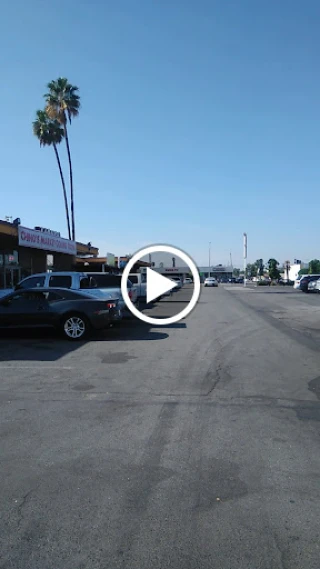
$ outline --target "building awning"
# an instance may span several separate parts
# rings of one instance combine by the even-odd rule
[[[1,249],[6,249],[11,250],[19,246],[19,226],[9,222],[0,219],[0,237]],[[76,242],[76,249],[78,255],[91,255],[97,257],[99,253],[99,249],[95,247],[90,244],[85,244],[80,242]],[[30,229],[31,232],[34,233],[34,229]],[[55,251],[47,251],[53,253]]]

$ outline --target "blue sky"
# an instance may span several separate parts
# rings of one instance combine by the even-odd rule
[[[70,127],[70,141],[74,167],[78,240],[89,241],[100,247],[100,252],[131,253],[144,245],[163,242],[180,247],[191,254],[200,265],[207,262],[208,241],[212,242],[212,262],[225,263],[232,252],[234,264],[241,264],[243,231],[248,232],[248,255],[250,259],[275,257],[279,260],[320,257],[318,233],[320,173],[320,79],[319,70],[320,36],[319,31],[320,3],[316,0],[299,1],[295,0],[104,0],[78,1],[16,0],[2,5],[0,32],[2,80],[0,96],[2,110],[1,193],[0,219],[6,215],[19,216],[26,227],[40,225],[66,233],[60,180],[52,149],[40,149],[31,129],[35,111],[43,106],[42,96],[49,80],[64,76],[79,87],[82,103],[81,114]]]

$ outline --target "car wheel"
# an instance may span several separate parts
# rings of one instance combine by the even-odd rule
[[[79,314],[70,314],[63,318],[61,327],[64,335],[66,339],[73,341],[77,341],[81,340],[85,338],[89,331],[90,327],[89,323],[86,317]]]

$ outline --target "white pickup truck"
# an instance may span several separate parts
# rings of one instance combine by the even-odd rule
[[[134,286],[137,290],[138,299],[145,300],[146,300],[147,291],[146,293],[147,286],[146,273],[130,273],[129,275],[129,279]]]
[[[119,299],[119,305],[122,315],[126,315],[128,311],[121,292],[121,275],[114,275],[106,273],[94,273],[74,272],[69,271],[65,272],[48,272],[35,274],[20,281],[15,289],[42,288],[56,287],[77,290],[85,290],[89,293],[98,298]],[[128,282],[128,288],[129,296],[134,304],[137,302],[137,292],[131,283]]]
[[[98,272],[87,272],[86,274],[89,279],[93,279],[93,283],[95,287],[92,292],[95,293],[95,290],[104,293],[117,291],[117,298],[119,298],[119,307],[127,312],[127,308],[123,299],[121,289],[121,283],[122,275],[106,273]],[[133,304],[138,304],[139,300],[137,287],[128,279],[127,286],[129,297]],[[99,296],[98,292],[96,296]]]

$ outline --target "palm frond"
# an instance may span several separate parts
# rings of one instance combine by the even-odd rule
[[[67,117],[71,124],[71,119],[79,114],[80,104],[80,98],[78,94],[78,87],[73,85],[68,82],[67,78],[60,77],[56,80],[52,81],[47,85],[48,91],[44,96],[46,103],[46,112],[49,118],[53,120],[58,120],[62,124],[66,124]]]
[[[38,110],[36,113],[36,120],[32,124],[33,132],[40,142],[40,146],[49,146],[53,144],[59,144],[62,140],[64,136],[64,132],[58,120],[51,120],[48,116],[46,110]]]

